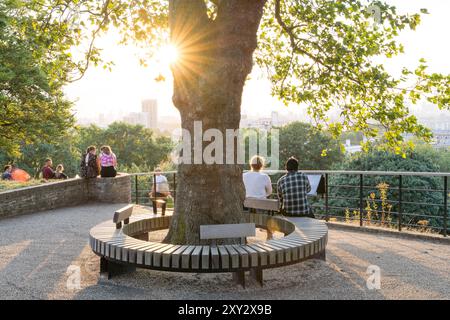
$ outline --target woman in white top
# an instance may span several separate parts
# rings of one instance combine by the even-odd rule
[[[272,186],[270,178],[267,174],[260,172],[264,166],[264,158],[254,155],[250,161],[251,171],[247,172],[243,174],[243,181],[245,186],[246,192],[246,197],[258,198],[263,199],[267,198],[272,192]]]

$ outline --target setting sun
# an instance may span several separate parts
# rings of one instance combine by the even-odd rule
[[[171,65],[175,63],[176,63],[179,58],[179,52],[178,48],[174,45],[173,44],[169,44],[167,45],[166,45],[161,48],[159,53],[160,57],[160,61],[165,65]]]

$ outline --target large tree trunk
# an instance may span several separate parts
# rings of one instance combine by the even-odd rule
[[[180,112],[182,121],[182,128],[190,132],[191,138],[192,164],[180,164],[178,170],[178,183],[176,193],[177,197],[174,215],[166,241],[175,244],[197,244],[202,243],[199,238],[199,225],[239,223],[244,221],[242,206],[245,194],[242,179],[242,169],[236,162],[226,165],[226,153],[224,149],[224,164],[194,164],[194,121],[201,121],[203,132],[211,128],[217,129],[226,137],[226,129],[239,129],[241,98],[246,78],[251,71],[253,63],[252,56],[257,44],[257,32],[266,0],[229,0],[215,1],[218,5],[218,12],[214,21],[208,17],[204,0],[171,0],[170,5],[170,18],[171,38],[180,51],[180,59],[172,68],[174,79],[174,87],[173,102]],[[236,154],[236,138],[233,149]],[[202,150],[208,144],[202,143]],[[224,141],[223,148],[227,147]]]

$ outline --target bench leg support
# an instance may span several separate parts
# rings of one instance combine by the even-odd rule
[[[324,251],[318,253],[313,256],[313,258],[318,259],[325,261],[326,261],[326,250],[322,250]]]
[[[244,289],[245,287],[245,272],[243,271],[236,271],[238,272],[233,272],[233,280],[236,284],[241,285]]]
[[[100,274],[106,276],[108,280],[109,279],[110,279],[114,276],[120,275],[136,271],[136,267],[128,265],[112,262],[101,256],[100,261]]]
[[[153,210],[153,214],[157,215],[155,214],[157,214],[157,202],[156,201],[152,201]]]
[[[251,279],[252,279],[261,286],[263,286],[263,269],[261,268],[252,268],[250,271],[250,275]]]
[[[165,201],[162,205],[162,215],[164,216],[165,215],[166,207],[166,203]]]

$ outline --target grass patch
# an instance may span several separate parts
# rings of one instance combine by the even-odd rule
[[[32,179],[26,182],[12,181],[4,180],[0,180],[0,192],[17,189],[37,185],[44,183],[40,180]]]

